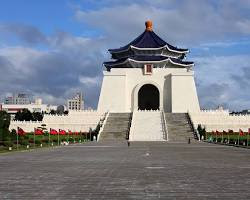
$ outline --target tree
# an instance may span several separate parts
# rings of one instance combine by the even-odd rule
[[[34,112],[32,113],[33,117],[33,120],[36,121],[42,121],[43,119],[43,114],[39,112]]]
[[[7,128],[8,130],[10,123],[10,115],[5,111],[0,111],[0,129],[5,128]]]
[[[201,139],[203,135],[204,140],[205,138],[206,140],[206,133],[205,126],[203,129],[200,123],[197,128],[198,133],[199,131],[200,139]]]
[[[18,111],[15,116],[15,120],[22,121],[34,121],[34,119],[32,113],[27,109],[23,109],[22,111]]]
[[[9,127],[10,123],[10,115],[5,111],[0,111],[0,141],[9,141],[10,139]]]
[[[51,115],[55,115],[56,113],[56,111],[52,109],[50,112]]]
[[[67,111],[64,111],[64,115],[68,115],[69,111],[65,110]]]

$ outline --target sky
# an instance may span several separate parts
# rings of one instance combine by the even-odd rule
[[[250,0],[133,0],[15,0],[0,0],[0,99],[17,92],[23,92],[34,95],[34,97],[42,97],[43,101],[50,104],[65,104],[67,99],[79,91],[83,92],[86,107],[96,108],[98,100],[103,76],[102,72],[103,68],[102,63],[110,59],[110,54],[106,51],[110,48],[116,48],[126,45],[145,30],[145,20],[153,20],[153,31],[168,43],[181,48],[187,48],[191,51],[187,56],[187,60],[196,62],[194,68],[196,85],[201,108],[206,109],[215,109],[219,104],[228,109],[237,111],[250,108]]]

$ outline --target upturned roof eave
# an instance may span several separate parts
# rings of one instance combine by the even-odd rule
[[[126,64],[128,62],[133,61],[131,62],[142,63],[155,63],[166,62],[168,61],[173,64],[185,67],[193,67],[194,65],[194,63],[187,64],[174,62],[174,61],[170,59],[172,58],[167,58],[163,60],[155,61],[148,61],[150,60],[140,61],[129,58],[128,57],[125,61],[118,63],[104,63],[102,64],[106,67],[110,67],[118,65]]]
[[[127,51],[130,49],[143,50],[158,50],[166,48],[168,51],[176,53],[189,53],[189,50],[188,49],[180,50],[176,50],[170,49],[168,45],[165,45],[161,47],[149,48],[142,48],[131,45],[130,44],[127,48],[123,49],[124,48],[118,49],[111,49],[107,50],[112,54],[113,53],[119,53]]]

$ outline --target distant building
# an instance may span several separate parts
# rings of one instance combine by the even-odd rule
[[[82,93],[77,93],[72,99],[68,99],[67,104],[68,111],[69,110],[82,110],[84,106],[83,98]]]
[[[24,110],[22,109],[27,109],[31,112],[43,112],[50,113],[51,110],[57,110],[57,106],[50,105],[46,104],[42,104],[42,99],[38,98],[37,98],[34,103],[25,104],[19,103],[21,104],[9,104],[11,103],[5,104],[0,104],[0,106],[1,110],[5,111],[10,114],[11,114],[12,118],[13,118],[15,114],[19,111]],[[25,101],[20,101],[23,102]]]
[[[4,103],[7,104],[19,104],[23,105],[26,104],[30,104],[31,102],[31,100],[28,94],[20,93],[16,94],[15,94],[12,96],[6,97]]]

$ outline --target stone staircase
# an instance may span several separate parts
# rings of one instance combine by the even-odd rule
[[[126,138],[130,128],[131,118],[131,113],[109,113],[106,123],[104,125],[103,131],[101,132],[99,137],[99,141],[126,141]]]
[[[168,131],[168,138],[171,143],[171,141],[182,142],[187,142],[190,137],[191,141],[192,139],[196,139],[194,134],[193,131],[192,126],[189,122],[189,117],[187,113],[165,113],[165,115]]]
[[[134,111],[133,113],[133,117],[132,121],[130,134],[129,139],[131,141],[165,141],[165,133],[163,129],[161,114],[161,111],[151,111],[144,110],[140,111]]]

